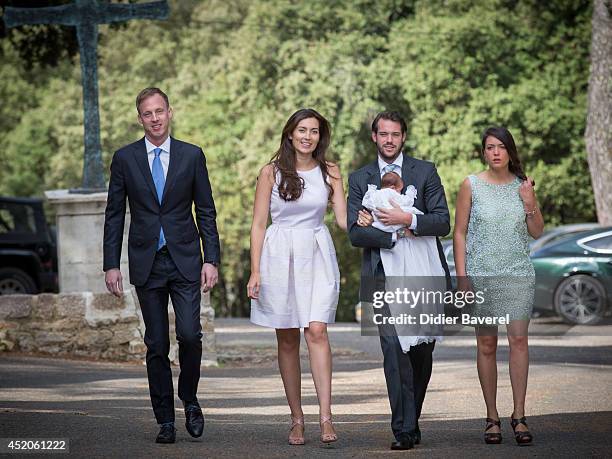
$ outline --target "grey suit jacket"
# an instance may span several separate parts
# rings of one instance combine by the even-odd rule
[[[361,227],[357,225],[358,211],[363,209],[362,200],[369,184],[375,184],[379,189],[381,185],[381,178],[377,159],[349,175],[348,213],[347,218],[349,237],[353,246],[363,248],[361,276],[373,278],[377,273],[383,272],[379,248],[391,249],[393,245],[391,233],[385,232],[371,226],[367,227]],[[406,187],[412,184],[417,190],[417,196],[414,206],[425,213],[417,216],[417,226],[414,232],[416,236],[431,236],[442,237],[447,235],[450,231],[450,217],[444,190],[439,176],[433,163],[427,161],[415,159],[404,154],[402,169],[402,178]],[[449,272],[440,242],[437,238],[438,249],[443,268],[449,277]]]

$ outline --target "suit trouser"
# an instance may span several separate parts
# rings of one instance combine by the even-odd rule
[[[171,367],[168,355],[170,347],[169,336],[168,299],[171,298],[176,320],[175,326],[179,352],[180,371],[178,385],[178,396],[184,403],[197,402],[197,389],[200,376],[200,368],[202,349],[202,331],[200,319],[200,303],[201,297],[199,281],[189,281],[181,275],[167,250],[163,249],[156,253],[150,276],[144,285],[136,287],[137,294],[146,328],[144,341],[147,348],[146,361],[150,395],[155,416],[158,423],[174,421],[174,396]]]
[[[397,336],[381,336],[380,340],[384,359],[384,370],[391,410],[392,414],[391,425],[394,436],[399,440],[400,435],[405,433],[412,434],[416,431],[432,369],[432,357],[435,341],[430,343],[422,343],[412,347],[408,353],[403,353]]]
[[[412,434],[418,429],[418,422],[432,370],[432,355],[436,341],[411,346],[409,353],[403,353],[394,325],[384,323],[378,326],[384,362],[383,365],[392,415],[391,425],[394,436],[399,440],[400,435],[405,433]],[[385,291],[385,278],[381,263],[377,268],[375,277],[370,279],[369,286],[373,286],[374,290]],[[389,307],[386,303],[380,311],[384,317],[391,317]]]

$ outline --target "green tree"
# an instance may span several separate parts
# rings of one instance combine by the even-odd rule
[[[278,147],[282,127],[291,113],[303,106],[313,107],[330,120],[333,130],[330,157],[340,165],[345,181],[350,172],[376,158],[368,126],[377,111],[387,108],[400,110],[410,122],[406,152],[437,163],[452,214],[457,190],[465,175],[483,169],[480,159],[480,135],[488,125],[503,124],[513,131],[526,172],[534,177],[547,225],[595,219],[595,209],[584,144],[587,81],[589,73],[588,53],[591,34],[591,3],[586,0],[556,0],[551,2],[500,0],[357,0],[295,2],[287,0],[171,1],[171,17],[165,22],[133,21],[120,28],[101,27],[99,52],[101,131],[104,163],[108,164],[115,149],[143,135],[136,119],[134,97],[142,87],[157,85],[167,91],[175,112],[173,135],[204,147],[218,211],[223,257],[221,286],[213,292],[213,302],[220,315],[247,315],[250,307],[245,292],[249,273],[249,237],[255,185],[258,172]],[[32,73],[20,59],[13,43],[1,41],[0,95],[5,103],[0,106],[0,161],[0,193],[39,196],[44,189],[79,185],[82,165],[82,113],[78,57],[64,56],[55,67]],[[342,279],[338,319],[350,319],[358,296],[360,251],[351,247],[345,234],[336,228],[329,215],[328,220],[336,246]]]

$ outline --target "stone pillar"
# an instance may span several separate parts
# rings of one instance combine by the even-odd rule
[[[44,192],[48,200],[55,208],[56,214],[59,282],[60,294],[90,292],[95,296],[108,295],[104,280],[103,265],[103,245],[104,215],[107,193],[78,194],[70,193],[66,190],[53,190]],[[210,294],[203,294],[201,302],[201,321],[204,334],[202,361],[203,365],[217,365],[217,360],[214,329],[214,312],[210,300]],[[133,301],[138,306],[138,301],[134,288],[130,285],[127,255],[127,244],[130,219],[129,209],[126,215],[120,268],[124,279],[123,284],[127,301]],[[171,343],[171,360],[178,363],[178,352],[174,330],[174,317],[171,301],[169,307],[171,329],[170,333]],[[140,322],[140,330],[143,337],[145,328],[139,306],[137,312]]]
[[[54,190],[45,192],[47,200],[55,207],[56,213],[59,283],[60,293],[68,293],[89,291],[93,293],[107,293],[102,269],[103,257],[103,245],[104,213],[106,205],[107,193],[80,194],[70,193],[66,190]],[[121,262],[121,271],[124,277],[124,285],[129,288],[129,277],[127,259],[127,234],[130,220],[129,213],[127,211]]]

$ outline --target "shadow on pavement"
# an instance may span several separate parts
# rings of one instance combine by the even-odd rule
[[[45,437],[69,438],[72,455],[92,457],[243,457],[286,457],[296,455],[311,457],[377,457],[401,454],[387,450],[391,440],[388,416],[382,415],[365,415],[335,416],[335,425],[340,439],[331,449],[323,447],[318,440],[319,430],[315,416],[306,416],[306,446],[293,448],[285,443],[288,430],[287,418],[276,415],[206,415],[205,434],[200,440],[188,436],[182,424],[182,417],[177,416],[177,443],[173,445],[156,445],[153,441],[158,429],[151,421],[149,411],[140,415],[99,417],[59,413],[8,412],[0,410],[0,427],[4,438],[22,438]],[[535,438],[534,445],[520,448],[514,442],[508,420],[502,419],[503,444],[499,445],[485,445],[482,440],[484,419],[432,420],[424,416],[420,423],[424,442],[409,453],[411,457],[464,457],[487,456],[506,457],[529,456],[552,457],[604,457],[609,455],[612,420],[612,411],[590,413],[558,413],[540,416],[531,416],[528,421]]]

